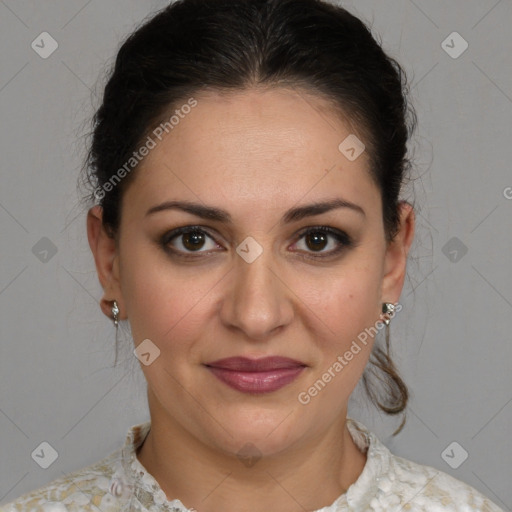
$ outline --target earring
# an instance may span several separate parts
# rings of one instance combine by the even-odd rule
[[[388,302],[384,302],[382,305],[382,313],[381,317],[386,327],[385,332],[386,352],[389,359],[390,347],[390,326],[389,328],[390,321],[394,314],[396,309],[396,304]],[[391,315],[391,319],[389,316],[387,315]]]
[[[114,300],[113,303],[111,310],[112,312],[114,324],[116,328],[115,343],[115,354],[114,367],[115,367],[117,363],[118,349],[118,337],[119,317],[119,313],[120,311],[116,300]]]
[[[113,305],[111,309],[113,317],[114,324],[117,330],[118,327],[119,319],[119,311],[120,313],[116,300],[114,300],[113,303]]]
[[[385,303],[382,303],[382,313],[384,317],[383,320],[387,327],[388,326],[390,322],[390,318],[387,317],[387,315],[393,315],[395,311],[396,307],[395,304],[387,302],[383,302]]]

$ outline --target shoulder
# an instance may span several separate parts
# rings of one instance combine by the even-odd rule
[[[476,489],[448,474],[431,466],[423,465],[393,454],[379,438],[362,423],[350,417],[347,423],[353,439],[360,450],[367,453],[367,463],[358,479],[347,491],[347,500],[353,508],[359,510],[371,510],[375,512],[393,511],[428,512],[503,512],[505,511]]]
[[[382,478],[379,487],[385,491],[389,491],[388,495],[400,496],[404,510],[417,511],[447,511],[468,512],[472,511],[487,512],[503,512],[503,510],[476,489],[458,479],[431,466],[423,465],[395,455],[390,456],[390,472]]]
[[[115,496],[111,492],[113,475],[118,470],[121,454],[121,450],[112,453],[98,462],[56,479],[44,486],[23,495],[11,502],[0,506],[0,512],[56,512],[95,511],[110,512],[118,509]]]

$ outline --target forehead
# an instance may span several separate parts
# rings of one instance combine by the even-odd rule
[[[145,205],[159,201],[182,198],[211,203],[213,199],[231,204],[243,201],[246,208],[266,206],[287,208],[289,202],[296,202],[306,195],[308,200],[318,200],[339,193],[345,199],[362,202],[373,201],[378,192],[369,174],[369,158],[366,151],[352,162],[339,149],[340,143],[353,134],[352,127],[335,112],[332,104],[303,90],[280,88],[258,89],[225,93],[211,92],[194,95],[197,105],[183,110],[174,118],[172,127],[159,138],[151,134],[155,144],[138,168],[134,183],[127,191],[127,200]],[[164,123],[178,109],[179,105],[164,119]]]

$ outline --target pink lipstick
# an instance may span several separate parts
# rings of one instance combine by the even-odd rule
[[[233,357],[219,360],[212,362],[206,364],[206,367],[220,380],[229,386],[241,392],[256,394],[272,392],[280,389],[294,380],[303,371],[306,366],[304,363],[285,357],[275,356],[256,359],[251,359],[243,357]]]

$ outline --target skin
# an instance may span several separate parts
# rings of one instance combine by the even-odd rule
[[[352,131],[324,99],[295,89],[251,89],[223,95],[211,92],[194,96],[199,104],[147,155],[124,196],[118,243],[108,237],[101,224],[101,207],[92,207],[87,216],[88,238],[104,294],[100,307],[110,319],[111,300],[117,300],[121,319],[128,319],[136,346],[148,338],[160,349],[160,355],[148,366],[141,364],[147,383],[152,429],[136,456],[156,479],[170,500],[176,498],[199,511],[301,512],[328,506],[360,476],[367,458],[354,444],[346,427],[347,403],[369,359],[373,338],[306,406],[297,401],[299,393],[308,390],[365,329],[379,320],[382,302],[398,302],[404,282],[407,256],[414,234],[414,211],[408,203],[400,203],[400,230],[393,243],[386,244],[379,191],[368,172],[368,153],[351,162],[337,148]],[[296,380],[276,392],[254,395],[238,392],[215,378],[203,363],[237,355],[255,358],[280,354],[308,364]],[[232,224],[204,219],[179,210],[165,210],[146,217],[149,208],[169,200],[184,200],[225,209],[233,218]],[[348,208],[339,208],[287,224],[282,223],[283,214],[290,208],[341,197],[363,208],[365,215]],[[168,243],[178,251],[199,256],[189,261],[168,254],[158,242],[164,234],[178,227],[202,225],[208,236],[195,252],[183,235]],[[327,226],[346,232],[356,244],[328,257],[339,244],[331,234],[319,246],[299,232],[309,226]],[[248,235],[255,239],[264,251],[253,263],[247,263],[235,250]],[[253,466],[244,465],[236,454],[247,443],[253,443],[261,457]]]

